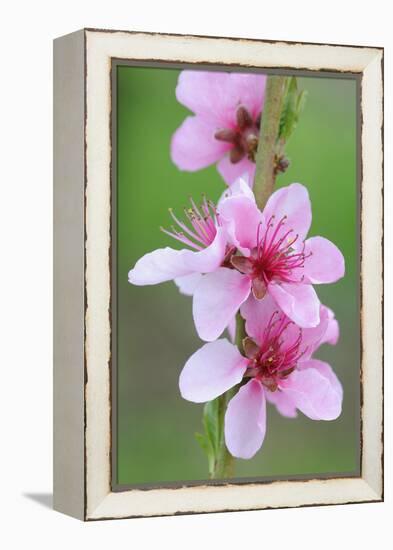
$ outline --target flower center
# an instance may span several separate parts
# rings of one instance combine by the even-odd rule
[[[283,216],[276,224],[274,214],[269,220],[264,234],[262,234],[262,224],[258,225],[257,238],[257,246],[253,250],[250,257],[246,258],[242,256],[233,256],[231,260],[232,265],[241,272],[249,275],[252,280],[252,287],[254,295],[257,299],[262,299],[266,293],[267,285],[272,281],[291,283],[299,283],[304,279],[304,275],[299,272],[304,266],[305,259],[313,253],[305,254],[305,244],[303,243],[302,248],[298,251],[293,245],[298,241],[298,236],[291,228],[284,232],[282,230],[286,222],[287,216]]]
[[[301,328],[297,337],[293,342],[287,342],[284,346],[285,338],[285,332],[292,323],[284,316],[280,316],[277,310],[272,316],[262,335],[260,346],[251,337],[246,337],[243,341],[243,348],[246,356],[249,360],[249,364],[246,372],[245,377],[257,378],[266,387],[271,391],[276,391],[280,382],[288,377],[295,370],[299,360],[305,352],[300,350],[302,339],[302,332]]]
[[[198,208],[192,198],[190,198],[191,208],[184,208],[184,212],[189,224],[187,225],[177,218],[171,209],[169,209],[170,214],[176,225],[171,225],[171,232],[161,227],[160,229],[165,233],[186,245],[196,250],[201,250],[207,247],[213,242],[217,232],[218,218],[215,205],[204,196],[200,208]]]
[[[252,116],[245,106],[239,105],[236,111],[236,126],[233,128],[221,128],[216,131],[214,137],[218,140],[233,144],[229,154],[230,161],[235,165],[246,156],[250,161],[255,162],[255,157],[257,151],[261,114],[254,120]]]

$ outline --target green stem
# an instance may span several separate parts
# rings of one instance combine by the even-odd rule
[[[219,479],[234,477],[234,458],[228,451],[225,444],[224,423],[225,412],[229,401],[235,392],[231,389],[219,397],[219,427],[220,433],[219,446],[216,458],[214,469],[212,476],[213,479]]]
[[[219,402],[219,446],[212,478],[215,479],[229,478],[234,476],[235,470],[235,462],[234,457],[230,454],[225,445],[224,422],[225,412],[229,401],[237,392],[240,386],[239,384],[218,398]],[[239,350],[243,351],[242,343],[245,333],[244,321],[239,312],[236,314],[236,329],[235,342]]]
[[[265,98],[262,118],[256,162],[256,171],[253,190],[255,195],[256,201],[260,209],[263,209],[269,197],[273,192],[276,176],[275,166],[277,149],[277,142],[285,93],[287,77],[279,76],[268,76],[265,91]]]
[[[263,113],[256,163],[256,172],[254,186],[254,192],[258,206],[262,209],[265,205],[268,198],[273,191],[276,176],[275,171],[275,164],[277,149],[277,143],[286,84],[286,77],[276,76],[269,76],[267,80]],[[219,442],[212,479],[233,478],[235,471],[235,460],[226,448],[224,432],[224,422],[225,412],[229,401],[237,392],[241,383],[219,397],[219,413],[218,417],[219,429]],[[236,316],[236,331],[235,342],[240,352],[243,353],[243,339],[245,335],[244,321],[239,312]]]

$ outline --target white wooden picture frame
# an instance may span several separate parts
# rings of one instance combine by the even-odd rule
[[[54,47],[54,203],[55,225],[54,251],[55,271],[54,388],[54,508],[82,520],[135,517],[380,501],[383,497],[383,229],[383,50],[379,48],[172,35],[85,29],[55,40]],[[132,60],[136,62],[232,66],[292,72],[299,70],[312,72],[353,73],[359,76],[361,88],[360,120],[361,124],[360,181],[361,245],[361,472],[359,477],[220,484],[203,484],[173,488],[132,489],[113,492],[111,480],[111,362],[111,69],[113,60]]]

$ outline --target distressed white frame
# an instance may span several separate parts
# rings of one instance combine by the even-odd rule
[[[307,44],[122,32],[117,31],[83,30],[83,53],[85,57],[85,202],[85,348],[85,369],[84,418],[80,418],[80,428],[84,427],[84,469],[81,481],[84,487],[76,505],[69,505],[70,498],[76,499],[60,481],[61,471],[57,480],[57,508],[85,520],[236,510],[244,510],[324,504],[379,501],[383,498],[383,339],[382,315],[383,283],[382,275],[383,187],[383,49],[377,48]],[[362,145],[361,218],[362,255],[361,259],[362,331],[362,450],[361,477],[302,481],[278,481],[267,483],[230,484],[223,486],[200,485],[173,489],[135,489],[118,492],[111,492],[110,375],[110,220],[111,141],[110,128],[111,104],[111,58],[174,62],[222,64],[270,68],[342,71],[361,74],[361,141]],[[57,421],[60,428],[65,419]],[[67,48],[65,36],[62,44]]]

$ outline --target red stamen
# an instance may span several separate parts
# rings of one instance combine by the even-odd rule
[[[292,271],[304,268],[304,262],[311,254],[304,254],[305,247],[304,242],[301,251],[294,250],[294,245],[299,239],[298,233],[292,237],[289,236],[294,233],[293,229],[289,229],[280,237],[280,232],[287,220],[287,216],[283,216],[275,225],[274,220],[274,215],[272,215],[268,221],[264,234],[262,235],[263,230],[262,223],[258,224],[256,240],[256,247],[253,254],[250,259],[253,264],[253,272],[251,276],[253,280],[258,280],[266,286],[273,280],[278,282],[297,283],[301,282],[305,277],[301,274],[295,276]]]
[[[214,241],[217,231],[218,221],[215,206],[204,197],[200,209],[196,205],[192,198],[190,201],[192,207],[188,209],[184,209],[185,215],[188,220],[191,228],[177,218],[171,209],[169,209],[170,215],[181,231],[177,230],[173,225],[171,231],[161,228],[162,231],[173,238],[196,250],[202,250],[208,246]]]
[[[228,155],[232,164],[238,163],[246,156],[251,162],[255,162],[255,158],[258,145],[259,137],[260,114],[254,118],[248,109],[244,105],[239,105],[236,110],[236,120],[233,128],[228,128],[222,127],[217,129],[214,134],[216,140],[229,144]]]
[[[275,311],[272,315],[261,337],[259,349],[255,349],[255,342],[248,338],[243,342],[250,348],[253,343],[252,354],[248,348],[247,356],[250,358],[249,365],[245,374],[246,377],[255,377],[271,391],[275,391],[279,386],[281,380],[288,377],[296,368],[299,360],[305,353],[307,349],[301,349],[302,337],[302,332],[299,328],[299,333],[296,339],[292,342],[288,343],[284,335],[288,328],[293,324],[286,316]]]

